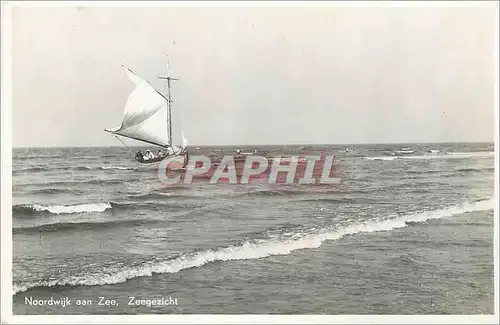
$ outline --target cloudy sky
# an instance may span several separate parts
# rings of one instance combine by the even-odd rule
[[[464,7],[342,6],[290,6],[258,7],[186,6],[136,7],[17,6],[12,9],[13,146],[93,146],[122,145],[117,139],[102,130],[120,125],[125,101],[134,87],[120,66],[124,63],[161,90],[165,87],[156,77],[166,72],[165,53],[169,53],[172,72],[182,80],[173,89],[174,139],[181,126],[192,145],[355,143],[462,141],[494,141],[494,42],[497,5]]]

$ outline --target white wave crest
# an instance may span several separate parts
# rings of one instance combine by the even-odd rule
[[[101,166],[100,169],[107,170],[113,169],[120,170],[131,170],[135,169],[131,167],[117,166]]]
[[[410,221],[417,222],[448,217],[474,211],[480,211],[493,209],[495,200],[489,199],[450,207],[443,209],[428,211],[381,221],[373,221],[347,226],[343,228],[334,230],[326,230],[319,234],[307,235],[301,238],[279,241],[278,240],[255,243],[246,242],[237,246],[232,246],[215,250],[208,250],[162,262],[151,263],[141,267],[127,269],[110,274],[98,274],[91,276],[72,277],[60,280],[55,280],[24,285],[13,285],[14,293],[25,291],[33,287],[43,286],[47,287],[68,285],[72,286],[81,285],[91,286],[122,283],[133,278],[165,273],[175,273],[188,268],[199,267],[208,263],[219,261],[258,259],[274,255],[287,255],[296,250],[318,248],[327,240],[336,240],[348,235],[381,231],[387,231],[408,226],[406,222]]]
[[[51,205],[45,206],[37,204],[30,206],[33,210],[38,211],[45,211],[56,214],[67,214],[87,212],[103,212],[107,209],[111,208],[111,203],[90,203],[88,204],[66,205]]]
[[[29,289],[28,287],[14,284],[13,285],[12,289],[14,294],[16,294],[22,292],[23,292]]]

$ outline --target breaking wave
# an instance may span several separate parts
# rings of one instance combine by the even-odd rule
[[[95,203],[67,205],[47,205],[33,204],[13,205],[13,214],[24,216],[29,216],[38,215],[42,213],[51,214],[64,214],[87,213],[95,212],[100,213],[113,209],[126,210],[136,210],[142,208],[150,210],[152,209],[156,210],[169,209],[172,211],[181,209],[182,210],[191,209],[199,207],[200,203],[194,203],[178,202],[170,200],[171,198],[182,199],[195,197],[196,196],[181,195],[169,196],[156,193],[134,196],[129,196],[133,201],[118,202]],[[60,193],[58,189],[48,189],[43,192]]]
[[[60,214],[71,214],[75,213],[96,212],[103,212],[107,210],[112,208],[111,203],[91,203],[87,204],[65,205],[41,205],[37,204],[29,205],[17,205],[13,206],[13,213],[17,213],[32,214],[39,212],[45,213]]]
[[[22,292],[35,287],[73,286],[83,285],[88,286],[102,285],[122,283],[130,279],[164,273],[175,273],[188,268],[199,267],[212,262],[221,261],[243,260],[264,258],[275,255],[286,255],[297,250],[318,248],[326,240],[337,240],[345,236],[361,233],[367,233],[390,230],[405,227],[409,224],[428,220],[448,217],[474,211],[492,210],[494,206],[494,199],[473,202],[467,202],[461,205],[397,217],[387,220],[371,221],[349,225],[338,229],[326,229],[314,234],[305,234],[301,238],[286,240],[270,240],[256,243],[250,242],[245,242],[239,245],[203,251],[181,255],[175,258],[162,261],[154,261],[146,262],[139,266],[122,269],[109,269],[95,274],[65,277],[58,279],[19,284],[13,286],[14,293]]]

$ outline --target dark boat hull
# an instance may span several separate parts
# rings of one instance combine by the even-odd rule
[[[137,161],[142,164],[150,164],[159,162],[165,159],[170,156],[165,156],[163,157],[156,157],[152,159],[145,160],[142,158],[136,157],[136,161]]]
[[[169,155],[158,157],[156,157],[152,159],[144,160],[143,157],[137,156],[135,157],[136,161],[137,161],[142,164],[152,164],[157,163],[169,158],[180,156],[184,156],[184,160],[183,167],[185,167],[187,165],[189,158],[188,152],[186,152],[182,155]]]

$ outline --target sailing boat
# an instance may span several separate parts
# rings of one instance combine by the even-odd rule
[[[118,136],[129,138],[147,143],[161,148],[156,156],[151,153],[145,155],[140,151],[136,153],[135,159],[140,163],[148,164],[158,162],[170,157],[179,156],[184,156],[184,167],[187,163],[188,156],[187,147],[188,143],[181,130],[182,142],[182,146],[180,147],[173,145],[171,109],[172,104],[171,93],[171,82],[180,80],[170,76],[169,62],[167,57],[167,76],[157,78],[166,80],[168,91],[166,96],[157,90],[148,82],[140,77],[130,69],[122,65],[128,77],[134,83],[135,88],[129,96],[124,109],[124,114],[121,125],[112,129],[105,129],[105,131],[115,135],[119,140]]]

